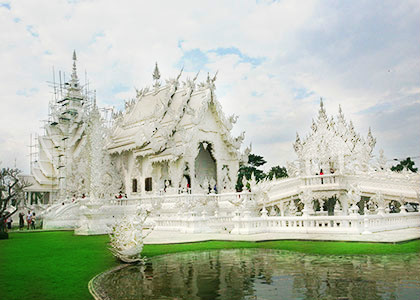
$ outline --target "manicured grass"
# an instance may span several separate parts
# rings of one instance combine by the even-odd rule
[[[307,241],[284,240],[286,241],[245,242],[215,241],[195,243],[155,245],[146,245],[143,251],[144,256],[150,257],[167,253],[173,253],[187,251],[206,250],[236,248],[260,248],[286,250],[311,254],[330,255],[382,254],[420,253],[420,240],[412,241],[405,243],[395,244],[373,243],[341,242]]]
[[[0,299],[31,299],[35,300],[86,299],[93,299],[87,289],[87,283],[95,275],[118,264],[107,249],[108,236],[74,236],[72,232],[35,232],[33,233],[9,233],[9,240],[0,240]]]
[[[0,240],[0,299],[12,300],[17,299],[51,300],[68,299],[92,299],[87,288],[88,281],[97,274],[119,264],[107,249],[108,236],[76,236],[71,232],[38,232],[28,233],[10,233],[9,240]],[[216,241],[196,243],[156,245],[146,245],[143,252],[145,256],[150,257],[162,254],[187,251],[234,248],[266,248],[279,249],[316,254],[338,255],[353,254],[391,254],[420,252],[420,240],[399,244],[388,244],[302,241],[275,241],[254,243],[250,242],[228,242]]]

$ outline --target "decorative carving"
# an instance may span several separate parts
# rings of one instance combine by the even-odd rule
[[[347,197],[349,204],[354,205],[356,205],[360,200],[361,194],[359,186],[356,184],[350,184],[347,190]]]

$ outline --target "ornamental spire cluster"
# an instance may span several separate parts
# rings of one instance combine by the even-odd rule
[[[300,161],[306,165],[306,171],[308,175],[315,174],[321,169],[332,169],[337,168],[341,170],[347,166],[358,164],[360,169],[366,169],[372,156],[372,152],[376,143],[376,139],[374,138],[370,129],[367,135],[366,139],[360,136],[355,129],[352,121],[347,122],[340,106],[338,114],[335,122],[334,118],[327,116],[323,101],[321,97],[318,118],[312,121],[311,130],[310,134],[302,141],[297,133],[294,149]]]

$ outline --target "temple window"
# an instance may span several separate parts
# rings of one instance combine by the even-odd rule
[[[145,191],[152,191],[152,177],[149,177],[145,179]]]
[[[136,193],[138,188],[137,179],[132,179],[132,192],[135,193]]]

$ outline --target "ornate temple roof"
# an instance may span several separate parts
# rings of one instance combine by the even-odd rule
[[[216,76],[212,78],[208,75],[206,81],[198,84],[195,82],[197,77],[180,82],[181,73],[174,79],[166,80],[163,86],[160,82],[160,73],[156,65],[153,75],[154,81],[153,87],[137,90],[136,98],[126,103],[125,110],[114,115],[114,125],[111,136],[111,141],[108,145],[108,149],[113,153],[134,149],[137,154],[142,156],[151,155],[152,159],[161,160],[170,160],[178,158],[186,150],[185,146],[198,129],[196,125],[201,122],[205,113],[209,110],[217,117],[217,128],[207,128],[220,133],[230,152],[235,153],[239,150],[243,137],[232,138],[230,132],[236,120],[235,116],[226,118],[222,111],[221,106],[214,93]]]

